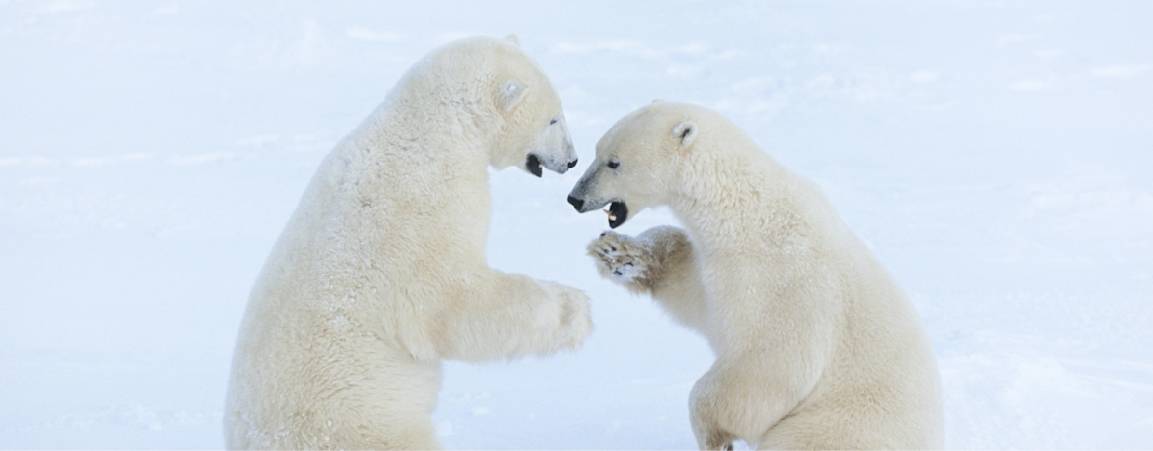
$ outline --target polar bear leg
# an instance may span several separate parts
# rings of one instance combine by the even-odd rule
[[[720,378],[717,372],[717,364],[696,382],[690,394],[690,418],[693,431],[701,450],[733,450],[733,441],[737,438],[734,434],[723,427],[721,417],[728,406],[724,405],[727,401],[718,394],[719,390]]]
[[[435,428],[429,420],[423,419],[413,424],[407,424],[402,428],[391,431],[379,431],[379,440],[369,443],[357,444],[354,448],[368,449],[428,450],[436,450],[441,448],[436,436]]]
[[[738,438],[745,440],[754,445],[797,407],[811,391],[820,373],[812,371],[807,363],[817,361],[804,351],[784,345],[779,345],[782,355],[768,354],[759,349],[722,355],[695,384],[690,394],[690,414],[696,436],[701,445],[713,450],[718,443],[724,444]],[[798,375],[789,372],[794,369],[801,369]],[[797,356],[803,356],[799,359],[790,359]],[[820,364],[814,368],[824,368]]]
[[[707,318],[704,287],[691,242],[683,230],[670,226],[657,226],[649,229],[635,238],[613,232],[606,232],[588,246],[588,252],[593,257],[602,276],[621,284],[633,292],[650,294],[679,323],[704,334]]]
[[[565,349],[575,349],[592,330],[587,296],[579,290],[551,282],[536,280],[523,275],[492,271],[475,286],[461,287],[459,298],[448,306],[436,320],[438,332],[435,343],[442,358],[470,361],[482,361],[514,358],[531,354],[546,355]]]

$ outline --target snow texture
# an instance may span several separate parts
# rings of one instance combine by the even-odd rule
[[[234,338],[249,287],[320,159],[381,100],[402,71],[435,45],[463,35],[516,33],[560,89],[578,152],[587,165],[597,138],[620,116],[656,98],[702,103],[730,116],[781,161],[820,184],[844,217],[910,293],[934,342],[944,381],[947,445],[958,448],[1153,448],[1153,39],[1152,2],[1055,0],[901,0],[714,2],[671,0],[658,7],[637,2],[407,2],[401,7],[381,2],[0,0],[0,388],[0,447],[220,447],[222,405]],[[585,165],[568,174],[537,179],[514,169],[493,174],[492,266],[585,288],[592,298],[596,331],[582,351],[552,358],[479,366],[450,363],[435,420],[445,446],[520,448],[686,448],[694,445],[687,418],[687,393],[712,360],[704,342],[663,317],[655,305],[599,278],[583,247],[607,226],[603,214],[576,215],[563,200]],[[660,210],[634,217],[621,231],[632,234],[673,219]]]

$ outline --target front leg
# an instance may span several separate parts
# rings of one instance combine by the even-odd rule
[[[442,358],[470,361],[484,361],[517,358],[528,355],[549,355],[561,350],[578,348],[591,331],[592,327],[587,296],[579,290],[551,282],[537,280],[520,274],[508,274],[492,271],[483,281],[464,287],[455,301],[448,305],[436,322],[437,336],[434,341]]]
[[[669,226],[652,227],[636,237],[606,231],[588,246],[588,252],[593,258],[601,275],[622,285],[634,293],[648,293],[680,324],[705,334],[708,316],[705,290],[692,245],[687,236],[681,229]]]

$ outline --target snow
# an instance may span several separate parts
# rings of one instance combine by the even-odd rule
[[[1153,448],[1153,70],[1153,3],[1140,0],[1095,3],[1072,0],[895,0],[732,2],[666,1],[659,7],[633,2],[496,3],[252,2],[0,0],[0,277],[0,447],[222,447],[221,412],[234,336],[251,282],[321,157],[378,103],[403,70],[431,47],[460,35],[516,33],[558,86],[582,161],[589,161],[597,137],[621,115],[656,98],[697,102],[718,108],[743,126],[778,159],[819,183],[846,219],[910,293],[934,342],[945,387],[947,445],[956,448]],[[450,362],[435,421],[445,446],[520,448],[683,448],[695,446],[687,421],[687,391],[711,361],[704,341],[672,324],[653,304],[599,278],[583,247],[606,226],[603,214],[576,215],[563,199],[584,167],[540,180],[515,170],[493,173],[492,265],[585,288],[593,300],[596,331],[581,351],[552,358],[473,366]],[[622,228],[629,234],[672,221],[667,212],[644,212]]]

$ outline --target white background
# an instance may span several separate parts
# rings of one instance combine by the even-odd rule
[[[0,447],[221,447],[221,413],[235,331],[253,278],[322,156],[378,103],[405,68],[434,46],[463,35],[516,33],[559,88],[583,163],[575,172],[537,180],[516,169],[493,174],[492,265],[582,287],[592,296],[596,331],[582,351],[553,358],[474,366],[450,363],[435,420],[445,445],[453,447],[693,447],[686,406],[688,389],[712,360],[701,339],[676,327],[650,302],[600,280],[582,247],[606,226],[603,214],[576,215],[563,199],[591,157],[596,139],[620,116],[656,98],[697,102],[719,109],[745,128],[778,160],[818,182],[845,218],[905,287],[919,310],[939,358],[945,389],[947,444],[952,447],[1153,447],[1153,1],[913,0],[739,2],[386,2],[0,1]],[[623,229],[631,234],[672,219],[657,210],[634,218]]]

